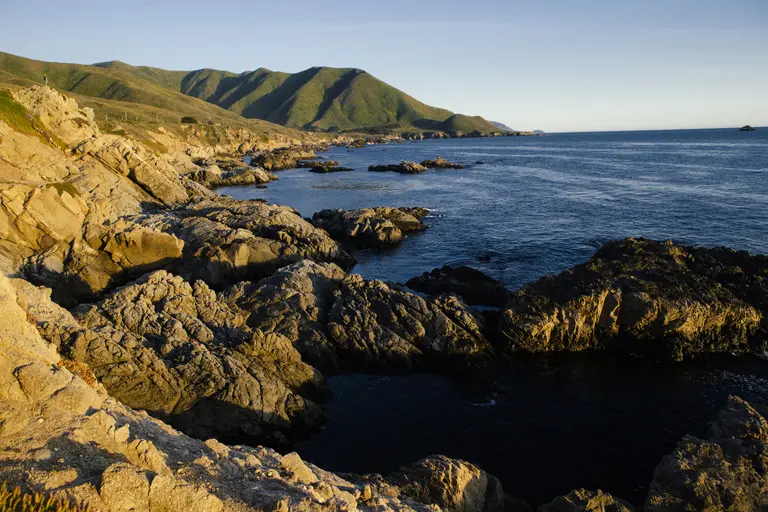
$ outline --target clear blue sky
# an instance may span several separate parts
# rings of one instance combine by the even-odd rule
[[[329,1],[289,0],[266,2],[251,0],[136,0],[116,2],[111,0],[0,0],[0,50],[42,60],[88,63],[117,59],[133,64],[176,69],[218,68],[237,72],[261,67],[292,72],[319,65],[361,68],[429,104],[506,123],[517,129],[568,131],[768,125],[768,0],[571,0],[533,1],[449,0]]]

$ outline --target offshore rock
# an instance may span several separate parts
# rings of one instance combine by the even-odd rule
[[[20,304],[47,340],[69,359],[87,365],[111,395],[127,405],[169,420],[186,432],[199,437],[245,435],[269,439],[271,435],[302,433],[319,426],[325,417],[320,407],[300,395],[322,396],[325,392],[321,374],[303,362],[288,340],[278,334],[269,334],[245,327],[243,316],[219,300],[214,292],[201,282],[190,284],[164,271],[158,271],[115,291],[97,304],[78,306],[74,316],[51,301],[48,292],[20,280],[14,280]]]
[[[621,351],[648,352],[677,360],[698,354],[718,352],[737,353],[762,353],[767,348],[766,315],[768,311],[768,258],[723,248],[705,249],[643,239],[628,239],[607,243],[589,262],[555,276],[548,276],[523,287],[513,298],[503,315],[502,332],[511,350],[548,351],[574,351],[605,348]]]
[[[768,506],[768,410],[765,405],[751,404],[733,395],[711,426],[709,438],[705,440],[687,435],[678,445],[675,451],[664,458],[654,472],[645,509],[652,512],[663,511],[714,510],[742,511],[765,510]]]
[[[395,172],[403,174],[416,174],[426,172],[426,167],[420,164],[403,160],[399,164],[379,165],[371,165],[368,170],[371,172]]]
[[[261,167],[268,171],[275,171],[287,169],[297,168],[299,162],[305,160],[313,159],[315,156],[315,151],[325,149],[317,146],[305,146],[301,147],[282,148],[267,152],[263,152],[253,155],[251,162],[252,165]]]
[[[466,166],[457,163],[453,163],[439,156],[434,160],[426,160],[421,162],[421,165],[427,168],[436,169],[464,169]]]
[[[432,295],[438,295],[444,293],[454,293],[460,296],[468,303],[474,305],[482,305],[494,307],[504,307],[509,301],[511,294],[501,283],[480,271],[466,266],[453,267],[446,265],[406,281],[406,285],[414,290]]]
[[[423,230],[427,227],[417,216],[411,214],[405,209],[379,207],[377,208],[366,208],[348,211],[327,209],[313,215],[312,222],[315,226],[326,230],[334,239],[360,247],[383,247],[397,244],[402,241],[404,233]]]

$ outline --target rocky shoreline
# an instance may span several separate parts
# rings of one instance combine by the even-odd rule
[[[209,188],[235,184],[263,185],[277,178],[271,173],[313,158],[322,145],[296,141],[281,148],[259,147],[245,134],[233,135],[226,148],[205,148],[176,141],[173,152],[159,153],[141,141],[100,131],[91,112],[48,87],[14,90],[12,98],[55,137],[26,135],[0,120],[0,334],[0,479],[29,492],[43,492],[94,510],[259,510],[481,511],[530,510],[524,503],[505,495],[498,480],[468,462],[433,455],[390,475],[337,475],[267,447],[226,446],[218,440],[243,439],[278,447],[322,427],[328,395],[323,376],[352,371],[391,373],[433,370],[470,383],[489,379],[519,352],[609,350],[676,360],[714,353],[764,353],[768,347],[768,258],[722,248],[705,249],[636,238],[607,243],[590,261],[556,276],[547,276],[513,293],[475,269],[443,267],[401,286],[351,274],[356,249],[397,245],[407,233],[424,230],[427,209],[412,207],[320,211],[307,221],[292,208],[218,196]],[[749,510],[768,506],[768,409],[732,396],[706,440],[687,437],[657,467],[646,504],[648,510],[730,509]],[[578,489],[538,510],[632,510],[632,506],[602,491]],[[382,170],[462,168],[439,159]],[[238,158],[248,152],[253,165],[243,166]],[[478,311],[468,304],[492,306],[498,310]]]

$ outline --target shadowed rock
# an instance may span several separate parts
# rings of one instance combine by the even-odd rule
[[[577,489],[564,496],[558,497],[549,503],[538,508],[538,512],[632,512],[634,509],[630,504],[611,495],[601,490],[594,491],[583,489]]]
[[[701,510],[727,510],[731,511],[764,510],[768,507],[768,413],[768,407],[761,405],[752,405],[733,395],[711,426],[708,440],[687,436],[678,444],[675,451],[664,458],[654,472],[645,509],[651,512]]]
[[[475,269],[465,266],[454,267],[446,265],[440,268],[425,273],[406,282],[407,286],[414,290],[432,295],[438,295],[444,293],[454,293],[460,296],[469,304],[497,307],[504,307],[509,301],[511,294],[502,283]]]

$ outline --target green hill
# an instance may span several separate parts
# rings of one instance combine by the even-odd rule
[[[133,66],[117,61],[86,65],[41,62],[0,52],[0,81],[40,83],[44,74],[57,89],[89,97],[142,104],[182,114],[206,118],[222,116],[222,108],[245,118],[262,120],[292,128],[337,132],[353,132],[358,131],[389,132],[423,130],[470,133],[474,132],[487,133],[500,131],[481,117],[469,117],[426,105],[360,69],[316,67],[292,74],[272,71],[264,68],[238,74],[220,70],[172,71],[144,66]]]

